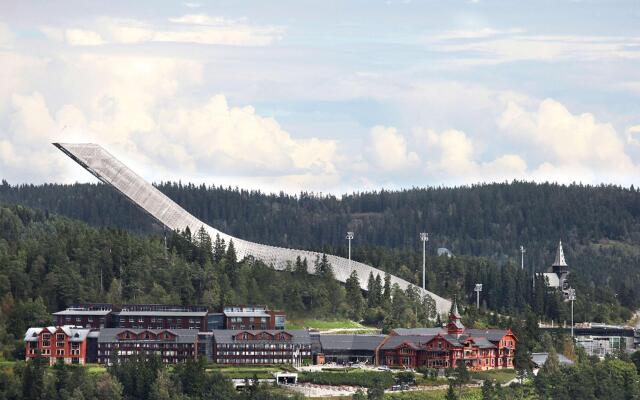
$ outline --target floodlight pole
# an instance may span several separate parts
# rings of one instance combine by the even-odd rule
[[[571,336],[573,339],[574,335],[574,303],[576,299],[576,293],[575,289],[569,287],[568,292],[568,299],[571,303]]]
[[[346,238],[348,241],[348,252],[349,266],[350,274],[352,269],[351,264],[351,241],[354,237],[354,232],[348,231],[350,232],[347,232]]]
[[[474,290],[476,292],[477,296],[477,308],[479,311],[479,304],[480,306],[479,299],[480,293],[482,290],[483,285],[481,284],[476,284]]]
[[[421,232],[423,233],[420,233],[420,238],[423,244],[423,255],[422,276],[422,286],[423,290],[426,290],[426,242],[427,242],[429,238],[429,234],[425,232]]]

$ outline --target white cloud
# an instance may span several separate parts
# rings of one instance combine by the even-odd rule
[[[520,178],[525,176],[527,171],[527,164],[520,156],[512,154],[506,154],[489,161],[482,161],[479,152],[475,147],[473,141],[461,130],[449,129],[439,133],[432,130],[425,131],[421,130],[416,131],[415,136],[417,141],[422,147],[426,155],[424,157],[426,162],[424,169],[425,174],[437,182],[462,183],[466,184],[481,181],[501,181],[507,179]]]
[[[503,35],[522,33],[524,33],[524,29],[516,28],[505,30],[500,30],[488,27],[485,28],[456,30],[446,31],[429,38],[432,40],[439,40],[446,41],[450,40],[473,39],[481,39]]]
[[[522,147],[526,148],[527,144],[545,158],[536,175],[540,176],[548,173],[555,176],[562,172],[570,180],[582,180],[586,182],[599,182],[615,179],[627,182],[640,171],[625,150],[624,142],[611,124],[598,122],[592,114],[588,113],[573,115],[563,104],[551,99],[547,99],[541,102],[537,110],[528,111],[511,101],[498,120],[498,125],[504,132],[517,138],[522,141]]]
[[[419,159],[416,153],[408,150],[406,138],[393,127],[376,126],[371,129],[368,141],[369,141],[365,151],[368,159],[375,167],[385,172],[389,172],[401,170],[413,167],[419,163]]]
[[[284,31],[281,27],[269,26],[256,26],[248,24],[245,19],[231,19],[203,14],[189,14],[181,17],[169,18],[167,26],[157,25],[142,21],[131,19],[120,19],[105,17],[97,18],[90,27],[55,28],[48,26],[41,27],[41,31],[52,40],[63,41],[72,46],[92,46],[112,43],[123,44],[130,44],[152,42],[191,43],[199,44],[239,46],[266,46],[281,37]]]
[[[0,23],[0,48],[8,48],[12,47],[14,39],[14,35],[13,34],[7,25],[1,22]]]
[[[66,41],[73,46],[92,46],[101,45],[105,43],[100,34],[89,30],[79,29],[67,29],[65,32]]]
[[[182,107],[162,113],[158,120],[159,129],[164,133],[165,142],[173,143],[173,153],[178,146],[178,152],[183,158],[189,155],[191,165],[198,171],[212,171],[229,174],[278,175],[297,175],[308,172],[321,175],[337,173],[333,164],[336,150],[336,141],[318,139],[296,140],[273,119],[258,115],[252,107],[230,107],[224,95],[217,95],[212,97],[203,105],[193,108]],[[157,144],[157,153],[163,153],[164,144]],[[151,139],[145,146],[154,146]]]
[[[187,176],[210,181],[216,177],[249,177],[244,182],[261,177],[275,190],[281,187],[296,190],[304,188],[296,185],[338,185],[339,173],[335,165],[337,141],[314,138],[296,138],[284,130],[275,119],[261,116],[251,106],[231,107],[224,95],[216,95],[203,102],[180,101],[181,92],[199,83],[202,73],[202,65],[193,62],[162,58],[82,55],[63,59],[69,64],[60,80],[73,79],[82,88],[80,98],[69,88],[63,95],[67,102],[54,108],[43,93],[15,94],[11,97],[7,123],[4,127],[0,117],[0,167],[3,177],[38,182],[50,180],[59,181],[90,178],[75,166],[69,163],[49,144],[53,141],[74,141],[97,142],[120,155],[149,179],[177,179]]]
[[[640,125],[636,125],[628,128],[627,129],[627,139],[628,143],[638,146],[640,146]]]
[[[526,34],[523,30],[517,29],[500,31],[490,28],[483,29],[464,31],[448,31],[433,37],[429,40],[430,46],[433,50],[445,53],[456,54],[455,58],[447,61],[447,65],[460,66],[488,65],[519,61],[552,61],[573,60],[588,61],[618,59],[640,59],[640,37],[602,36],[544,35]]]

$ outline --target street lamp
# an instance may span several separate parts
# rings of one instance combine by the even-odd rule
[[[479,311],[479,302],[480,292],[482,291],[483,285],[484,284],[476,284],[474,290],[476,292],[477,296],[477,308]]]
[[[524,253],[526,252],[525,248],[521,245],[520,247],[521,257],[521,269],[524,270]]]
[[[349,270],[351,274],[351,241],[354,237],[354,232],[349,231],[346,235],[346,239],[348,240],[348,252],[349,266]]]
[[[423,258],[422,279],[422,286],[423,290],[426,290],[426,276],[425,278],[426,270],[426,243],[429,239],[429,234],[425,232],[421,232],[423,233],[420,233],[420,240],[422,241],[423,245]]]
[[[571,333],[572,339],[574,336],[574,303],[576,299],[576,293],[575,289],[571,288],[567,289],[567,298],[571,303]]]

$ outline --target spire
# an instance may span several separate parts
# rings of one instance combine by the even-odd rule
[[[447,325],[447,333],[457,335],[464,333],[465,327],[461,321],[461,317],[458,310],[457,299],[454,295],[454,297],[449,314],[449,322]]]
[[[556,254],[554,262],[552,266],[564,267],[568,267],[567,263],[566,263],[562,246],[562,243],[560,239]]]
[[[457,298],[455,295],[453,299],[449,315],[450,317],[454,317],[457,319],[461,319],[461,317],[458,310],[457,302]]]

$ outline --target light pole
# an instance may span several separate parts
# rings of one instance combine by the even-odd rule
[[[354,232],[349,231],[346,235],[346,239],[348,240],[348,253],[349,265],[349,269],[350,273],[352,272],[351,269],[352,269],[351,264],[351,241],[354,237]]]
[[[576,299],[576,293],[575,289],[571,288],[570,287],[567,291],[567,298],[571,303],[571,336],[573,339],[574,335],[574,303]]]
[[[429,234],[425,232],[421,232],[423,233],[420,233],[420,238],[423,244],[423,256],[422,277],[422,286],[423,290],[426,290],[426,242],[427,242],[429,238]]]
[[[482,290],[483,285],[481,284],[476,284],[474,290],[476,292],[477,296],[477,308],[479,311],[479,301],[480,293]]]
[[[521,257],[521,269],[524,270],[524,253],[526,252],[525,248],[521,245],[520,247]]]

